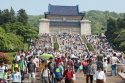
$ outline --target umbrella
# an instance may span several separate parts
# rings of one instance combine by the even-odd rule
[[[73,54],[72,53],[71,58],[79,58]]]
[[[48,59],[51,57],[53,58],[53,55],[44,53],[44,54],[41,55],[40,58],[43,59],[47,60]]]

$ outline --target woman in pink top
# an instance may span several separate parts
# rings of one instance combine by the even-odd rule
[[[82,62],[83,70],[83,74],[85,69],[85,68],[87,64],[87,62],[88,61],[84,60]]]

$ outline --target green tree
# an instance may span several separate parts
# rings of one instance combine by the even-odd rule
[[[107,29],[106,33],[105,33],[108,40],[109,41],[111,42],[109,43],[113,43],[113,44],[117,50],[124,51],[125,53],[125,16],[123,13],[123,16],[118,18],[119,19],[110,19],[112,18],[108,19],[107,24]]]
[[[24,26],[26,27],[24,31],[23,37],[24,37],[25,42],[30,41],[31,39],[35,39],[39,36],[37,35],[38,33],[37,29],[36,29],[31,26],[27,25],[28,26]]]
[[[10,19],[10,13],[8,9],[6,9],[2,11],[0,18],[0,25],[1,25],[10,21],[11,17]]]
[[[106,36],[109,41],[115,43],[113,42],[117,35],[118,35],[115,31],[119,30],[118,29],[117,25],[117,21],[115,19],[111,18],[110,17],[107,21],[107,31],[105,33]]]
[[[2,26],[5,30],[7,33],[13,33],[17,35],[22,36],[24,38],[24,42],[26,42],[32,39],[38,38],[37,37],[38,32],[36,28],[34,28],[31,26],[27,24],[28,25],[24,25],[20,22],[10,23],[11,22],[7,23]]]
[[[12,33],[6,33],[4,29],[0,27],[0,34],[1,32],[0,37],[0,51],[15,51],[23,49],[23,38],[20,36],[18,36]]]
[[[2,17],[2,10],[0,10],[0,25],[1,25],[3,20]]]
[[[17,14],[17,20],[25,25],[28,23],[28,16],[24,9],[20,9]]]
[[[0,50],[2,50],[4,45],[4,43],[5,31],[4,29],[0,27]]]
[[[16,21],[15,12],[13,8],[11,6],[10,13],[10,22],[12,22],[12,23]]]

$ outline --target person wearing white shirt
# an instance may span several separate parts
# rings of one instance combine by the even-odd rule
[[[5,68],[4,63],[1,63],[0,66],[0,79],[4,78],[3,77],[3,75]]]
[[[96,81],[96,83],[106,83],[106,77],[104,72],[101,67],[98,67],[98,71],[96,71],[94,77],[94,81]]]
[[[104,59],[103,65],[103,69],[106,74],[107,71],[107,59]]]
[[[114,73],[116,77],[116,73],[117,71],[116,70],[116,66],[117,62],[120,62],[118,58],[117,59],[116,54],[113,54],[113,57],[111,59],[111,77]]]
[[[111,59],[111,61],[113,65],[117,63],[118,62],[120,62],[118,58],[117,58],[115,54],[114,53],[115,57],[114,55]]]
[[[16,54],[14,58],[14,60],[18,62],[20,59],[21,59],[19,54]]]
[[[39,67],[39,61],[38,57],[35,56],[33,60],[33,61],[36,65],[36,67]]]
[[[41,72],[41,77],[42,83],[49,83],[49,79],[50,75],[49,77],[50,73],[50,70],[49,70],[47,65],[45,65],[45,67]]]
[[[11,75],[12,83],[21,83],[21,73],[20,73],[18,68],[15,67],[14,70],[15,70]]]

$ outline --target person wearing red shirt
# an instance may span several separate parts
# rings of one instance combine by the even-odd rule
[[[73,72],[70,66],[68,65],[67,64],[66,70],[64,72],[63,76],[65,79],[65,83],[72,83],[73,79],[72,81],[73,76]]]
[[[83,74],[85,72],[85,68],[87,64],[86,60],[83,60],[81,63],[83,67]]]
[[[62,61],[62,59],[58,57],[58,58],[55,59],[56,64],[57,63],[61,63]]]

